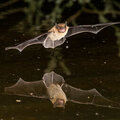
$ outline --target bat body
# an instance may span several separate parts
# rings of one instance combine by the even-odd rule
[[[66,95],[59,84],[52,84],[47,88],[47,92],[49,96],[50,101],[53,103],[53,107],[64,107],[64,106],[66,103],[67,99]]]
[[[95,34],[96,34],[102,30],[103,29],[109,26],[117,24],[120,24],[120,22],[113,22],[109,23],[100,24],[90,25],[80,25],[72,27],[67,26],[67,24],[65,23],[61,23],[57,24],[51,28],[48,32],[43,34],[39,36],[29,40],[17,45],[18,46],[8,47],[4,48],[7,50],[12,49],[16,49],[20,51],[20,52],[25,48],[31,45],[36,44],[44,44],[42,45],[46,48],[54,48],[58,46],[59,46],[65,42],[66,38],[67,38],[74,35],[85,32],[89,32]]]
[[[67,101],[68,101],[79,104],[86,104],[98,106],[104,107],[115,108],[119,108],[120,110],[120,104],[118,103],[116,103],[104,97],[95,89],[88,90],[84,90],[77,88],[70,86],[72,85],[65,84],[65,82],[62,76],[59,75],[54,72],[49,72],[51,73],[47,73],[43,76],[43,80],[40,81],[28,82],[23,81],[25,80],[19,79],[17,83],[9,87],[5,87],[5,94],[14,95],[24,96],[40,98],[48,98],[52,103],[54,108],[55,107],[64,107]]]

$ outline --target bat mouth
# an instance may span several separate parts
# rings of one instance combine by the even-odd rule
[[[63,99],[57,99],[55,103],[54,104],[54,108],[57,107],[62,107],[60,108],[64,107],[63,108],[65,107],[65,103]]]
[[[58,31],[61,33],[63,33],[67,30],[64,28],[60,28],[62,29],[58,29]]]
[[[63,33],[66,31],[66,24],[56,24],[56,26],[55,26],[58,31],[58,32]]]

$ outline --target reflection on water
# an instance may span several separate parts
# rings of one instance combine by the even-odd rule
[[[62,49],[60,48],[55,48],[54,52],[53,50],[48,50],[50,55],[50,60],[46,69],[45,68],[45,72],[49,72],[55,70],[55,69],[60,67],[65,74],[67,75],[71,75],[71,73],[68,67],[66,66],[65,61],[63,58],[63,56],[61,52]]]
[[[63,107],[64,109],[66,102],[68,102],[69,101],[77,104],[81,104],[94,105],[98,107],[104,107],[112,109],[112,108],[120,110],[120,104],[112,101],[108,99],[107,99],[100,94],[96,89],[85,90],[79,89],[81,88],[76,88],[68,84],[66,84],[64,78],[60,75],[52,71],[53,72],[46,73],[43,75],[42,80],[31,82],[27,82],[20,78],[19,79],[14,85],[7,87],[5,87],[4,92],[4,94],[13,95],[24,96],[29,97],[42,98],[46,98],[50,100],[53,104],[53,105],[54,108],[59,107]],[[16,102],[21,102],[21,100],[16,100]]]
[[[15,50],[7,51],[4,50],[5,47],[19,42],[14,39],[21,41],[34,37],[32,35],[28,34],[24,31],[20,34],[18,31],[5,29],[5,28],[12,28],[12,24],[6,24],[3,21],[3,26],[5,25],[5,27],[1,27],[2,30],[0,34],[0,90],[3,91],[4,87],[10,86],[16,83],[19,77],[21,77],[26,81],[34,81],[41,80],[43,74],[52,70],[59,74],[63,76],[66,82],[67,83],[75,87],[80,88],[84,90],[95,88],[104,96],[109,99],[113,101],[119,102],[120,100],[120,66],[120,59],[118,56],[118,48],[116,44],[116,38],[113,33],[114,30],[112,28],[108,28],[102,31],[98,35],[88,34],[88,33],[75,36],[68,39],[68,43],[63,44],[60,49],[59,47],[54,50],[49,49],[45,49],[40,45],[33,46],[29,47],[21,53]],[[4,120],[11,119],[19,120],[21,119],[26,120],[35,119],[33,120],[40,119],[46,119],[44,120],[53,119],[61,119],[65,120],[67,119],[71,120],[76,119],[82,119],[86,120],[97,119],[111,119],[120,120],[120,110],[113,109],[107,108],[102,108],[86,105],[80,105],[68,102],[65,109],[54,109],[49,101],[44,99],[28,98],[24,97],[1,95],[0,98],[0,119],[6,119]],[[15,101],[17,100],[21,99],[20,103]],[[68,48],[65,47],[68,46]]]

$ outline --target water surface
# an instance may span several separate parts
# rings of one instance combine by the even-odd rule
[[[16,17],[6,21],[2,21],[0,31],[0,89],[2,94],[5,86],[10,86],[16,83],[19,78],[20,77],[26,81],[32,81],[41,80],[44,73],[49,72],[53,70],[57,73],[63,76],[66,82],[72,86],[87,90],[89,89],[96,88],[102,95],[111,100],[115,101],[119,103],[120,101],[120,59],[118,56],[118,50],[117,39],[114,33],[114,29],[110,27],[103,30],[98,35],[90,34],[86,33],[77,35],[70,38],[61,46],[54,49],[46,49],[41,45],[37,45],[31,46],[27,48],[21,53],[17,50],[13,50],[5,51],[4,48],[8,46],[11,46],[31,38],[39,34],[42,31],[28,33],[26,28],[26,31],[21,31],[17,28],[14,27],[14,20],[16,23]],[[39,120],[37,119],[44,120],[52,119],[65,120],[67,119],[72,120],[78,120],[82,119],[87,120],[94,120],[100,119],[107,120],[120,120],[120,110],[107,108],[97,107],[88,105],[84,105],[76,104],[68,102],[66,105],[65,109],[54,109],[50,101],[49,100],[32,98],[21,97],[15,96],[1,95],[0,100],[0,119],[3,120]],[[16,103],[16,99],[21,99],[21,103]]]

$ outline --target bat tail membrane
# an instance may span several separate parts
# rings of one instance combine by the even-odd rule
[[[46,38],[48,33],[46,33],[41,35],[37,37],[36,37],[33,39],[31,39],[22,43],[17,45],[17,46],[10,47],[6,47],[5,50],[16,49],[20,51],[20,52],[26,48],[27,47],[34,44],[43,44],[43,43]]]
[[[47,39],[43,42],[43,46],[46,48],[53,48],[54,49],[55,48],[54,44],[54,40],[53,42],[48,36]]]
[[[46,73],[44,74],[43,78],[42,78],[46,86],[47,87],[48,87],[52,84],[59,84],[61,87],[63,83],[64,84],[65,83],[64,78],[60,75],[56,74],[53,70],[52,72]]]
[[[59,40],[54,40],[56,41],[51,40],[49,37],[44,41],[43,46],[46,48],[53,48],[54,49],[56,47],[61,45],[65,42],[66,38],[65,37]]]
[[[59,40],[54,41],[54,46],[56,47],[61,45],[65,42],[66,38],[65,37]]]

